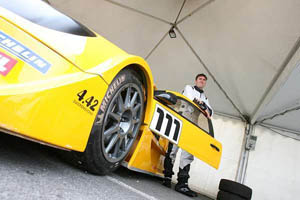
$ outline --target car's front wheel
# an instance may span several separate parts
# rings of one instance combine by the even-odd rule
[[[139,129],[143,120],[144,112],[144,95],[142,85],[135,72],[131,70],[123,70],[117,75],[111,83],[102,102],[97,116],[85,151],[82,155],[83,159],[83,165],[89,172],[97,174],[105,174],[116,169],[126,157],[134,143],[139,132]]]

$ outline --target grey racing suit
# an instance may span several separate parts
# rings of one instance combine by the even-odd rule
[[[200,100],[206,104],[209,112],[212,117],[213,111],[209,103],[208,99],[205,95],[204,92],[195,86],[186,85],[182,94],[191,100],[192,102],[195,98],[199,100]],[[164,165],[165,171],[164,169],[164,174],[166,178],[170,178],[174,174],[172,169],[174,164],[179,147],[178,146],[171,143],[169,143],[168,151],[167,151],[165,160]],[[178,177],[182,176],[186,180],[186,182],[189,177],[188,172],[189,174],[190,163],[194,160],[194,156],[184,150],[182,150],[180,160]],[[192,112],[193,113],[194,112],[194,108],[188,105],[186,105],[181,107],[181,111],[183,116],[187,118],[193,122],[197,124],[198,119],[194,119]]]

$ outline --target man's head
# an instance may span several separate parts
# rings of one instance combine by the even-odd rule
[[[195,78],[195,84],[198,88],[203,89],[204,89],[204,88],[206,85],[207,77],[206,75],[201,73],[202,74],[198,74]]]

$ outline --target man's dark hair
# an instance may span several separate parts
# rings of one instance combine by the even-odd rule
[[[201,73],[202,74],[198,74],[195,78],[195,80],[199,79],[197,78],[201,76],[204,77],[207,81],[207,76],[205,74]]]

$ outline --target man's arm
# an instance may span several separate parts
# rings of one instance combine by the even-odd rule
[[[186,85],[183,92],[183,95],[190,99],[190,100],[195,102],[203,111],[204,109],[206,113],[207,111],[207,116],[210,117],[213,115],[213,111],[209,103],[208,99],[207,99],[204,101],[200,100],[202,99],[196,98],[194,96],[194,91],[192,87],[193,86],[187,85]],[[201,108],[200,104],[204,103],[203,102],[206,104],[207,109],[205,109]]]
[[[212,117],[213,113],[214,113],[212,108],[211,107],[209,103],[209,101],[210,100],[206,99],[206,102],[205,102],[207,106],[207,109],[209,113],[210,117]]]
[[[199,108],[205,112],[206,112],[208,118],[209,118],[211,117],[213,112],[211,108],[209,107],[208,106],[204,101],[200,101],[196,99],[194,99],[194,101],[198,106]]]

